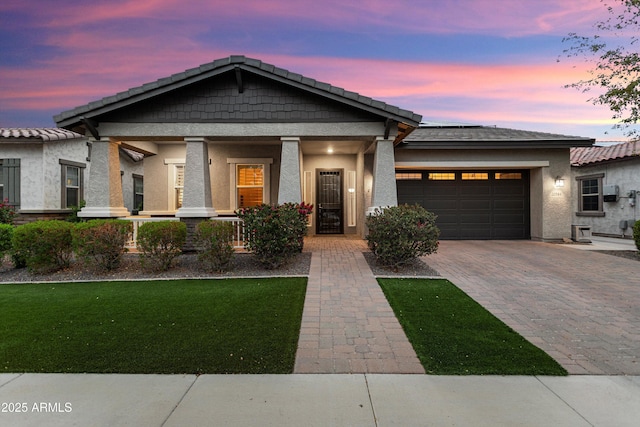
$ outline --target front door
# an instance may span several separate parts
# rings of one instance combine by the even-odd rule
[[[342,185],[342,169],[318,169],[316,180],[317,183],[316,200],[317,209],[316,234],[343,234],[343,208]]]

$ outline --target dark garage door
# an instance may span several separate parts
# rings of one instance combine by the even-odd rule
[[[441,232],[441,239],[530,239],[529,170],[509,171],[496,171],[398,171],[396,175],[397,180],[398,200],[400,204],[419,204],[439,216],[436,222]]]

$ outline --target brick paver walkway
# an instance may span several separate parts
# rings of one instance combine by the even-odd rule
[[[305,239],[305,250],[313,253],[294,372],[299,373],[423,373],[425,372],[362,254],[366,250],[366,242],[360,238],[338,237],[314,237]]]
[[[438,253],[424,258],[425,262],[462,289],[496,316],[553,357],[572,374],[640,375],[640,262],[599,253],[577,250],[563,245],[526,241],[441,241]]]

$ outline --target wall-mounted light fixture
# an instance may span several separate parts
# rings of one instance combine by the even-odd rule
[[[328,148],[327,152],[328,154],[332,154],[334,152],[333,148]]]
[[[557,188],[564,187],[564,179],[563,179],[559,176],[558,175],[555,179],[555,181],[554,186]]]

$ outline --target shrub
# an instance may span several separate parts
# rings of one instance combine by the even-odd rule
[[[635,222],[633,230],[633,235],[635,242],[636,247],[640,252],[640,220]]]
[[[137,246],[140,251],[140,261],[143,267],[153,270],[158,270],[165,271],[172,267],[173,260],[182,253],[182,248],[185,244],[187,231],[186,224],[179,221],[161,221],[157,222],[150,222],[144,223],[139,227],[137,237]]]
[[[195,241],[198,251],[198,259],[207,270],[219,272],[225,271],[228,267],[234,255],[234,249],[232,244],[234,233],[234,227],[232,223],[227,221],[206,220],[199,223],[196,227]]]
[[[86,266],[96,266],[99,270],[108,271],[113,270],[119,266],[122,256],[128,250],[125,246],[131,235],[133,228],[132,222],[125,220],[110,220],[97,219],[84,222],[80,222],[76,224],[73,230],[73,241],[74,249],[79,258],[81,258]]]
[[[8,203],[8,199],[3,200],[5,201],[0,201],[0,224],[13,224],[13,221],[16,215],[16,213],[13,206]]]
[[[267,269],[274,269],[278,268],[287,262],[296,254],[302,251],[307,228],[307,216],[312,213],[313,206],[303,203],[284,203],[286,204],[272,206],[264,204],[254,207],[241,209],[235,213],[244,221],[244,230],[245,248],[256,256],[259,262]]]
[[[12,238],[14,227],[9,224],[0,224],[0,263],[5,255],[11,251],[12,245]]]
[[[12,239],[13,257],[16,267],[26,266],[31,271],[38,273],[44,273],[61,269],[69,266],[73,254],[72,237],[73,224],[65,221],[55,220],[43,220],[25,224],[15,228]]]
[[[67,221],[75,223],[82,222],[84,221],[84,219],[78,216],[79,212],[86,206],[86,202],[83,200],[81,200],[78,206],[70,206],[71,212],[69,215],[66,219]]]
[[[435,223],[436,216],[419,205],[401,205],[378,210],[375,214],[368,217],[366,221],[369,231],[367,238],[369,247],[376,257],[378,263],[385,267],[391,268],[396,271],[403,264],[414,261],[417,257],[437,252],[439,231]]]

